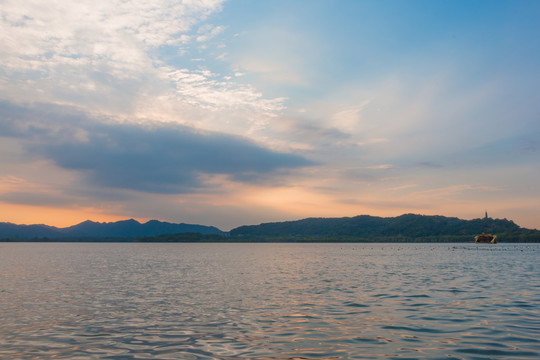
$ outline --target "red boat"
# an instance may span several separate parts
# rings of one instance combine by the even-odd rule
[[[482,234],[475,236],[475,243],[480,244],[497,244],[496,235],[486,234],[482,233]]]

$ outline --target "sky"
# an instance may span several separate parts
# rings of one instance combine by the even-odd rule
[[[143,222],[153,219],[216,226],[225,231],[241,225],[316,217],[368,215],[388,217],[408,213],[451,216],[466,219],[484,217],[507,218],[524,227],[540,229],[540,24],[540,1],[460,0],[291,0],[82,0],[74,1],[2,0],[0,27],[0,222],[70,226],[88,219],[103,222],[133,218]]]

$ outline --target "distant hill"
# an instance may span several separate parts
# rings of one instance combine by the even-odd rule
[[[405,214],[400,216],[386,218],[363,215],[354,217],[334,218],[310,218],[294,221],[279,222],[248,226],[241,226],[230,231],[231,239],[257,239],[263,241],[284,241],[288,239],[294,241],[409,241],[442,242],[470,242],[474,236],[483,232],[496,234],[501,241],[514,242],[540,242],[540,231],[521,228],[511,220],[486,218],[468,220],[464,220],[453,217],[419,215],[413,214]]]
[[[32,238],[51,238],[58,237],[62,235],[59,228],[43,225],[18,225],[10,223],[0,223],[0,239],[5,238],[25,239]]]
[[[64,228],[60,228],[43,225],[18,225],[10,223],[0,223],[0,239],[33,239],[38,238],[61,239],[72,238],[76,239],[85,238],[92,238],[96,239],[109,238],[125,238],[148,237],[170,234],[192,233],[210,235],[222,235],[225,233],[215,227],[180,223],[178,224],[152,220],[145,223],[140,223],[135,220],[131,219],[122,221],[105,223],[95,222],[88,220],[76,225]]]
[[[17,225],[9,223],[0,223],[0,240],[9,241],[122,241],[167,242],[225,241],[234,242],[365,242],[472,242],[474,236],[483,232],[497,235],[499,242],[540,242],[540,231],[521,228],[511,220],[486,218],[467,220],[452,217],[405,214],[400,216],[387,218],[364,215],[352,217],[334,218],[309,218],[301,220],[269,223],[238,227],[227,233],[211,226],[171,223],[154,220],[142,223],[132,219],[117,222],[103,223],[88,221],[66,228],[59,228],[43,225]]]

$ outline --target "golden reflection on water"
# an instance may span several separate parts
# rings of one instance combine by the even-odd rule
[[[0,332],[0,358],[112,357],[170,359],[356,359],[380,357],[439,358],[449,354],[457,358],[495,354],[509,358],[532,358],[540,356],[540,271],[537,259],[539,248],[497,247],[502,251],[480,252],[473,247],[448,245],[336,244],[36,244],[0,244],[0,269],[3,274],[0,295],[2,302]],[[503,275],[479,269],[507,269]]]

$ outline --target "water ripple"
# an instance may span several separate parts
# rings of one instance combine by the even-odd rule
[[[483,248],[472,245],[301,244],[7,244],[0,244],[0,300],[3,305],[0,311],[0,359],[102,359],[275,359],[280,360],[406,358],[492,359],[540,358],[540,271],[537,259],[539,246],[529,244]]]

